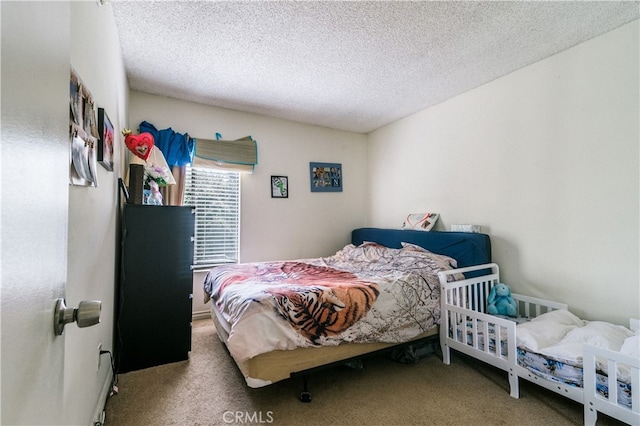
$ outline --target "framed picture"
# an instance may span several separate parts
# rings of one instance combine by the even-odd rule
[[[98,130],[99,138],[98,147],[98,160],[103,167],[110,171],[113,171],[114,159],[114,128],[104,108],[98,108]]]
[[[288,198],[288,176],[271,176],[271,198]]]
[[[343,183],[342,168],[341,163],[324,163],[310,162],[310,186],[311,192],[342,192]]]

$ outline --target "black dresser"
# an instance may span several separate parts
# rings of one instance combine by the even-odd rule
[[[121,277],[116,293],[114,342],[116,349],[116,365],[120,373],[188,359],[191,343],[192,294],[193,283],[192,270],[195,215],[193,207],[140,205],[126,204],[122,220],[122,244]]]

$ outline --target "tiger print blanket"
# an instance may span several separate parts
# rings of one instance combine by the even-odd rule
[[[262,262],[220,266],[211,269],[204,281],[205,302],[210,298],[223,322],[228,326],[229,338],[226,345],[239,362],[265,352],[323,345],[336,345],[342,342],[363,343],[377,342],[398,343],[406,341],[431,328],[439,322],[440,312],[438,271],[456,268],[455,259],[432,253],[420,247],[405,243],[401,249],[391,249],[375,243],[364,243],[360,246],[348,245],[331,257],[290,261]]]

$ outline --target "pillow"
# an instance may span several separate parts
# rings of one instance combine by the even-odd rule
[[[584,326],[586,322],[582,320],[578,317],[565,309],[560,309],[545,313],[541,315],[531,319],[532,322],[539,321],[550,321],[555,322],[559,324],[570,325],[574,325],[579,327]]]
[[[537,352],[544,348],[557,344],[571,331],[578,327],[574,325],[561,324],[554,321],[548,321],[540,320],[538,321],[532,321],[517,325],[517,346],[522,347],[530,351]]]
[[[412,243],[405,242],[401,242],[402,250],[405,250],[423,252],[431,253],[431,252],[423,247],[420,246]]]
[[[367,241],[363,241],[358,247],[386,247],[381,244],[376,242]]]
[[[625,339],[621,348],[620,349],[620,353],[631,356],[635,358],[640,358],[640,335],[636,334]]]
[[[563,340],[563,342],[570,343],[585,343],[615,351],[619,351],[626,339],[634,334],[631,331],[622,326],[600,321],[590,321],[583,327],[577,328],[568,333]]]
[[[453,269],[457,268],[457,260],[448,256],[434,253],[425,248],[415,244],[405,242],[401,242],[401,252],[412,252],[423,253],[429,256],[428,257],[437,261],[443,261]],[[449,269],[448,267],[444,269]]]
[[[390,251],[397,250],[389,248],[376,242],[365,241],[358,246],[351,244],[349,244],[333,256],[331,259],[345,261],[375,261],[384,256],[388,256]]]
[[[415,214],[408,214],[403,224],[402,229],[413,230],[430,231],[433,227],[437,221],[439,217],[439,213],[419,213]]]

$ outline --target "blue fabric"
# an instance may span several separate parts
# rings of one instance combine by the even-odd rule
[[[144,120],[139,126],[140,133],[149,132],[154,138],[154,144],[163,154],[169,166],[183,166],[192,163],[195,145],[193,139],[187,134],[181,134],[174,131],[170,128],[159,130],[153,125]]]
[[[364,228],[352,230],[352,243],[359,246],[363,241],[375,242],[391,248],[401,248],[401,243],[406,242],[421,246],[434,253],[445,255],[456,259],[458,268],[491,263],[491,243],[488,235],[479,233],[425,231],[394,229]],[[487,271],[472,271],[468,277],[484,275]]]

